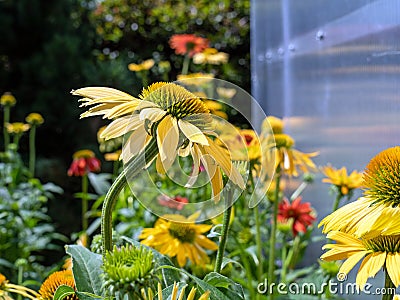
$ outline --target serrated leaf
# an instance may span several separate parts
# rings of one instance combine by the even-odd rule
[[[86,292],[91,293],[97,295],[101,295],[101,287],[103,283],[102,281],[103,275],[102,277],[103,272],[101,268],[102,264],[102,259],[101,255],[93,253],[86,248],[82,246],[78,245],[67,245],[66,248],[66,253],[71,255],[72,259],[73,267],[73,272],[77,290],[80,292]]]
[[[53,296],[53,300],[62,300],[66,297],[75,294],[75,290],[71,287],[67,285],[60,285],[55,292]]]
[[[207,283],[220,289],[225,289],[228,291],[223,291],[225,295],[229,295],[231,300],[232,299],[244,299],[244,292],[241,285],[235,282],[231,279],[218,273],[214,272],[209,272],[211,273],[207,274],[203,280]]]

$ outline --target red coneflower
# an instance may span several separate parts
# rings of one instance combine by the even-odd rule
[[[96,172],[100,171],[100,167],[101,165],[99,159],[96,158],[94,153],[92,151],[88,150],[82,150],[75,152],[73,156],[73,161],[71,164],[70,168],[68,170],[68,176],[78,176],[82,177],[90,172]]]
[[[165,195],[162,195],[158,197],[158,201],[160,205],[170,208],[180,210],[182,210],[187,203],[189,202],[187,198],[185,197],[179,196],[179,195],[172,198]]]
[[[194,54],[201,52],[208,47],[209,43],[208,39],[197,36],[193,34],[174,34],[170,39],[169,43],[171,48],[174,49],[176,54],[181,55],[189,55],[189,57],[193,57]]]
[[[282,200],[284,202],[279,204],[279,210],[277,218],[279,222],[284,222],[293,219],[292,231],[294,236],[301,232],[305,233],[307,231],[307,227],[311,225],[316,219],[312,214],[313,211],[311,207],[309,202],[301,203],[302,198],[298,197],[291,203],[286,199]]]

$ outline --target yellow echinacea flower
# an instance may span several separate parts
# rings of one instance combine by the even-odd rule
[[[163,254],[165,254],[171,257],[176,257],[179,265],[181,267],[185,266],[188,259],[194,264],[202,266],[209,262],[209,258],[204,249],[213,250],[217,250],[218,248],[217,244],[210,240],[203,234],[211,229],[213,225],[195,224],[197,213],[187,218],[180,215],[164,215],[166,219],[160,218],[156,221],[154,228],[144,228],[139,238],[142,239],[141,243],[154,248]]]
[[[347,170],[345,166],[340,169],[337,169],[329,165],[322,168],[322,171],[327,178],[323,178],[322,182],[329,183],[336,186],[339,190],[342,195],[347,195],[353,190],[362,187],[363,181],[363,174],[355,170],[350,173],[352,174],[347,174]]]
[[[223,185],[222,176],[222,170],[232,182],[242,188],[245,186],[243,178],[233,165],[228,151],[217,144],[213,138],[212,118],[207,107],[198,97],[181,86],[172,83],[160,82],[154,84],[143,90],[140,96],[136,98],[125,93],[111,88],[99,87],[91,87],[79,89],[71,92],[75,95],[84,96],[81,100],[83,107],[90,107],[81,117],[101,115],[105,118],[113,120],[100,135],[107,140],[128,134],[130,134],[123,147],[122,160],[127,163],[134,157],[143,151],[152,140],[156,141],[158,149],[156,164],[158,173],[165,173],[172,165],[176,157],[191,155],[193,159],[193,177],[197,176],[201,162],[210,178],[215,202],[219,200]]]
[[[155,63],[153,59],[148,59],[139,64],[132,63],[128,65],[128,69],[131,71],[136,72],[145,71],[151,69],[154,65]]]
[[[322,249],[330,249],[320,257],[326,261],[345,260],[341,266],[339,272],[347,275],[350,271],[359,261],[363,259],[356,278],[357,287],[362,290],[369,278],[374,277],[381,268],[384,267],[395,287],[400,286],[400,235],[386,236],[378,236],[372,239],[360,238],[348,233],[337,231],[331,231],[327,236],[327,238],[337,242],[334,244],[327,244]]]

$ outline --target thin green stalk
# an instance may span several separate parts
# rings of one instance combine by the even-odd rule
[[[3,125],[4,143],[5,151],[9,150],[8,149],[8,146],[10,142],[10,138],[8,132],[6,128],[6,124],[9,123],[10,115],[10,106],[6,105],[5,107],[4,105],[4,114]]]
[[[382,300],[392,300],[395,292],[396,290],[396,288],[391,279],[389,275],[386,266],[384,270],[385,272],[385,294],[382,295]]]
[[[343,197],[342,193],[339,191],[335,200],[332,210],[332,212],[334,212],[338,209],[340,202]]]
[[[119,166],[119,161],[118,159],[114,161],[113,162],[113,173],[112,178],[115,179],[116,179],[118,175],[116,174],[118,174]]]
[[[24,266],[20,265],[19,267],[18,265],[18,276],[17,283],[18,285],[22,285],[23,280],[23,276]],[[22,300],[22,297],[19,293],[17,297],[18,300]]]
[[[231,216],[232,206],[232,199],[231,199],[233,195],[232,187],[227,193],[227,198],[226,196],[225,202],[227,207],[225,211],[224,210],[223,220],[223,224],[221,236],[217,254],[215,266],[214,271],[218,273],[220,273],[226,245],[229,229],[229,225]]]
[[[35,175],[35,169],[36,153],[35,144],[36,126],[34,125],[31,126],[29,137],[29,169],[32,177],[36,176]]]
[[[182,73],[183,75],[187,75],[189,70],[190,60],[189,54],[186,54],[184,59],[182,69]]]
[[[269,255],[268,278],[268,282],[272,283],[274,282],[275,260],[276,232],[277,234],[277,220],[279,200],[280,184],[281,175],[280,174],[280,168],[278,167],[276,171],[276,184],[274,197],[272,217],[272,221],[270,238],[269,243]],[[269,299],[272,300],[273,296],[272,292],[269,296]]]
[[[13,138],[13,143],[15,146],[15,152],[17,152],[19,148],[19,141],[21,137],[22,134],[15,134]]]
[[[240,251],[240,257],[244,267],[247,279],[247,284],[250,295],[250,299],[256,299],[256,294],[255,290],[252,285],[253,280],[252,275],[252,269],[249,261],[247,257],[247,255],[248,255],[243,247],[243,245],[239,242],[235,236],[233,236],[236,243]]]
[[[120,193],[127,183],[126,176],[134,177],[146,166],[146,162],[148,162],[155,158],[158,153],[158,150],[156,140],[153,138],[142,152],[131,161],[116,179],[108,191],[105,197],[102,209],[101,220],[101,229],[102,239],[103,253],[106,253],[108,251],[112,251],[112,213]]]
[[[82,193],[81,197],[82,201],[82,217],[81,215],[82,221],[82,230],[83,230],[85,234],[88,227],[88,220],[87,216],[88,208],[88,175],[86,174],[82,176]]]
[[[282,247],[282,256],[281,254],[282,266],[280,276],[281,283],[282,282],[286,282],[286,277],[288,264],[287,262],[288,254],[287,243],[285,238],[283,238]]]

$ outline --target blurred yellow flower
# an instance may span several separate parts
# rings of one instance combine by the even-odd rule
[[[93,158],[95,157],[95,153],[93,151],[86,149],[82,149],[84,150],[79,150],[74,153],[73,155],[73,159],[86,158]]]
[[[4,275],[0,273],[0,299],[7,300],[11,300],[15,299],[8,295],[12,293],[22,296],[27,299],[35,300],[40,299],[39,297],[40,295],[35,291],[29,288],[25,287],[21,285],[10,283]]]
[[[229,55],[227,53],[221,52],[214,48],[207,48],[203,50],[203,52],[195,54],[193,57],[193,62],[196,64],[211,64],[215,65],[224,64],[228,62]]]
[[[132,63],[128,65],[128,68],[130,71],[137,72],[143,71],[151,69],[154,65],[155,63],[153,59],[148,59],[139,64]]]
[[[177,76],[177,81],[182,81],[182,84],[194,86],[201,86],[211,82],[214,78],[214,74],[208,73],[192,73],[187,75],[181,74]]]
[[[210,240],[203,234],[211,229],[213,225],[195,224],[197,213],[187,218],[180,215],[166,215],[156,221],[154,228],[144,228],[139,238],[142,239],[141,243],[154,248],[163,254],[165,254],[171,257],[176,257],[180,267],[184,267],[187,261],[190,260],[193,264],[203,266],[209,262],[209,258],[204,249],[213,250],[217,250],[218,248],[217,244]]]
[[[286,134],[270,134],[261,142],[265,144],[266,154],[263,163],[268,165],[275,157],[275,169],[279,168],[281,172],[286,174],[290,176],[299,176],[298,168],[304,173],[317,170],[315,165],[311,158],[317,156],[319,152],[308,153],[304,153],[300,151],[293,148],[295,143],[292,137]]]
[[[216,90],[218,95],[223,99],[227,100],[231,99],[236,95],[237,91],[235,88],[231,88],[217,87]]]
[[[226,120],[228,119],[228,115],[223,111],[224,107],[224,105],[214,100],[203,100],[206,105],[212,114],[213,114],[222,118]]]
[[[275,134],[279,134],[283,133],[284,127],[284,125],[283,120],[274,116],[269,116],[263,121],[262,126],[262,132],[266,134],[271,134],[271,133]],[[272,129],[272,133],[271,131]]]
[[[122,151],[120,150],[117,151],[112,153],[108,153],[104,154],[104,157],[106,161],[118,161],[121,155]]]
[[[41,114],[37,113],[31,113],[26,117],[25,121],[29,124],[33,126],[37,126],[43,124],[44,122],[44,120]]]
[[[355,169],[352,173],[348,175],[346,167],[342,167],[341,169],[336,169],[329,165],[322,168],[322,172],[328,177],[322,180],[322,182],[329,183],[336,186],[339,190],[342,195],[346,195],[354,189],[362,187],[363,181],[363,174],[356,171]]]
[[[20,122],[16,122],[14,123],[7,123],[6,125],[6,129],[8,133],[13,134],[20,134],[29,130],[31,125]]]
[[[3,106],[7,106],[11,107],[15,105],[16,104],[16,100],[14,96],[9,92],[7,92],[3,94],[0,99],[0,104]]]

